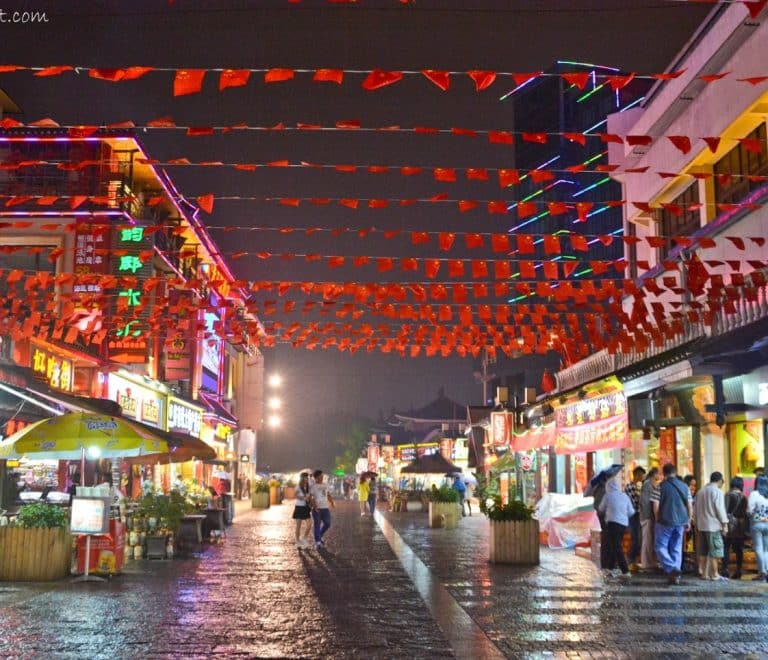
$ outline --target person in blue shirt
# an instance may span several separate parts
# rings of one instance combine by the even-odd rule
[[[688,486],[677,475],[675,466],[669,462],[662,467],[664,478],[658,491],[653,493],[651,497],[655,522],[655,549],[660,564],[671,584],[681,584],[681,570],[683,535],[689,529],[692,511],[692,497]]]
[[[607,577],[619,577],[619,569],[622,578],[626,580],[630,578],[629,568],[623,550],[622,541],[630,521],[635,514],[635,509],[629,496],[621,490],[618,475],[607,480],[605,487],[605,494],[598,506],[598,511],[603,515],[606,522],[606,539],[608,543],[607,564],[608,573]]]
[[[466,494],[466,486],[463,481],[462,477],[459,475],[454,475],[453,489],[459,492],[462,511],[462,516],[466,516],[464,505],[465,498]]]

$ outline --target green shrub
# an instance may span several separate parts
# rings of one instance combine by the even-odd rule
[[[527,521],[532,519],[533,515],[534,509],[530,507],[520,500],[515,500],[503,505],[500,497],[495,497],[491,506],[484,506],[483,511],[488,518],[492,521]]]
[[[266,480],[260,479],[258,480],[254,480],[251,486],[252,492],[259,493],[269,493],[270,489],[269,483]]]
[[[449,486],[443,485],[439,488],[433,485],[428,496],[432,502],[451,503],[456,503],[460,502],[460,493],[456,490]]]
[[[19,512],[16,518],[16,525],[25,528],[53,528],[66,527],[68,520],[67,512],[63,508],[53,505],[42,503],[34,503],[22,507]]]

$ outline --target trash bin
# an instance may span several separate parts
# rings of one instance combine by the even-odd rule
[[[234,503],[233,496],[228,493],[222,495],[222,506],[224,509],[224,519],[225,525],[229,526],[232,524],[234,517]]]

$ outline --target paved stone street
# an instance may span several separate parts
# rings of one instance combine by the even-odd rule
[[[326,552],[294,550],[289,505],[264,511],[240,512],[223,545],[211,547],[198,557],[167,562],[136,562],[109,583],[37,585],[0,583],[0,657],[46,658],[295,657],[371,658],[684,657],[767,657],[768,585],[753,583],[714,585],[690,578],[682,587],[669,587],[654,576],[636,578],[631,586],[603,585],[593,565],[570,551],[543,551],[542,566],[531,569],[491,566],[487,561],[487,521],[479,516],[463,519],[457,531],[426,528],[426,515],[380,512],[376,521],[360,517],[354,503],[342,503],[336,510]]]

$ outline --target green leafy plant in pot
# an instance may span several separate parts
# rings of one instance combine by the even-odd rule
[[[68,522],[67,512],[60,507],[53,505],[42,503],[34,503],[22,507],[19,512],[16,518],[15,525],[24,528],[59,528],[66,527]]]
[[[433,485],[428,494],[429,499],[433,502],[448,503],[458,503],[460,500],[460,493],[456,490],[449,486],[443,485],[439,488]]]
[[[501,496],[497,496],[493,498],[493,503],[489,506],[481,500],[481,508],[484,514],[492,521],[498,522],[505,521],[528,521],[533,519],[534,509],[520,500],[514,500],[502,505]]]
[[[251,486],[252,492],[259,493],[269,493],[270,487],[269,483],[266,480],[260,479],[254,481]]]

